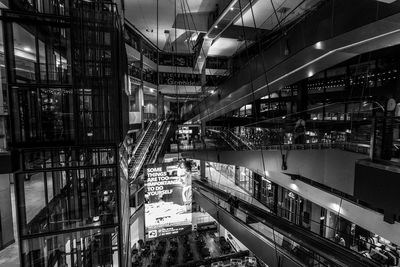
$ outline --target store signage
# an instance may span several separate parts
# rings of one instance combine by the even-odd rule
[[[160,84],[174,85],[195,86],[201,85],[201,79],[200,75],[196,74],[178,73],[180,74],[174,73],[173,73],[164,72],[160,73]]]
[[[195,86],[196,84],[196,82],[192,81],[179,80],[175,80],[172,78],[168,78],[167,80],[167,84],[170,85],[180,85],[191,86]]]
[[[190,170],[187,170],[184,163],[173,162],[172,163],[157,165],[148,165],[145,169],[145,223],[146,233],[148,238],[155,238],[168,235],[177,234],[186,229],[190,229],[192,224],[192,216],[191,211],[192,199],[191,176]]]

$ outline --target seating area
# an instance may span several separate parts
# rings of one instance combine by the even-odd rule
[[[186,265],[195,266],[206,259],[215,258],[235,252],[229,243],[223,236],[219,237],[215,231],[205,231],[203,232],[193,232],[179,236],[146,241],[139,240],[138,247],[132,250],[132,267],[136,266],[137,267],[141,266],[146,267],[157,266],[165,266]]]

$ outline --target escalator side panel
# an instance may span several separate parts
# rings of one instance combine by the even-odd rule
[[[230,214],[207,198],[195,190],[192,190],[197,203],[222,225],[231,233],[236,237],[251,251],[265,263],[271,267],[275,267],[283,266],[288,267],[303,266],[302,264],[289,257],[279,250],[275,251],[274,245],[267,240],[258,235],[254,234],[250,228],[237,220]],[[280,263],[278,266],[278,260]]]

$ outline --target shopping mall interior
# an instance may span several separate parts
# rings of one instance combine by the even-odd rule
[[[0,0],[0,267],[146,267],[193,266],[323,267],[400,266],[400,0]]]

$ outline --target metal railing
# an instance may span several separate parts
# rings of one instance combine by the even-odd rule
[[[129,161],[129,164],[133,158],[133,156],[136,152],[138,148],[143,140],[148,131],[151,127],[151,124],[154,122],[150,122],[147,126],[140,134],[137,139],[138,140],[135,144],[135,146],[131,153]]]
[[[230,203],[214,193],[210,192],[201,185],[196,189],[199,189],[208,195],[209,198],[214,198],[216,203],[223,208],[231,212],[234,211],[235,217],[247,223],[247,218],[251,217],[260,223],[248,225],[252,228],[280,247],[284,241],[284,237],[291,239],[291,242],[296,243],[292,238],[287,236],[284,232],[280,232],[276,230],[274,225],[270,223],[266,224],[267,221],[263,219],[260,222],[260,217],[254,215],[246,209],[240,208],[236,208],[232,211],[232,203]],[[222,191],[231,196],[236,196],[242,201],[254,206],[254,208],[261,211],[261,214],[266,212],[278,217],[287,220],[288,219],[278,216],[284,214],[284,211],[290,212],[280,206],[280,211],[276,214],[272,213],[270,208],[267,210],[263,209],[261,210],[257,203],[258,201],[252,197],[237,190],[226,186],[211,182],[209,187],[213,187],[220,191]],[[330,259],[324,258],[319,254],[307,249],[311,254],[317,256],[317,264],[312,266],[331,266],[332,262],[326,265],[326,259],[329,263]],[[346,248],[350,255],[354,254],[355,260],[362,259],[364,255],[357,250],[353,250],[348,247]],[[308,234],[319,238],[326,239],[326,242],[333,242],[332,240],[316,234],[302,227],[302,231],[310,232]],[[375,262],[371,262],[374,267]],[[360,240],[360,242],[365,242],[364,240]],[[334,244],[340,245],[338,242]]]
[[[130,182],[133,183],[139,173],[147,157],[147,155],[149,151],[150,146],[152,143],[156,135],[156,132],[149,133],[149,131],[152,131],[152,127],[153,126],[149,125],[149,129],[146,131],[146,135],[149,134],[151,134],[152,135],[150,140],[147,145],[143,148],[144,150],[145,151],[141,152],[141,156],[142,156],[140,160],[136,165],[137,166],[131,166],[129,167],[133,169],[130,177]]]
[[[316,253],[305,248],[301,245],[293,241],[290,237],[286,236],[279,232],[273,227],[265,225],[259,218],[256,218],[250,214],[238,209],[232,210],[230,204],[220,197],[201,188],[194,189],[205,197],[212,201],[216,206],[221,208],[232,214],[237,220],[243,224],[245,224],[248,231],[266,241],[265,242],[270,244],[270,246],[275,248],[280,251],[288,257],[307,265],[308,266],[341,266],[332,262],[327,258],[323,258]],[[313,261],[310,265],[306,260],[301,260],[296,257],[295,253],[287,247],[300,247],[311,254],[308,257],[308,262],[310,259]],[[249,224],[248,219],[255,221],[256,222]],[[260,224],[256,223],[257,222],[260,222]]]
[[[158,157],[162,149],[169,131],[171,127],[171,123],[164,121],[161,126],[158,132],[159,135],[158,136],[154,143],[153,148],[149,157],[149,163],[156,163]]]
[[[307,221],[310,229],[315,225],[314,229],[320,229],[321,221],[315,221],[310,218],[306,218],[302,215],[283,207],[278,204],[274,206],[275,203],[267,203],[269,204],[261,203],[266,207],[263,209],[283,219],[287,220],[296,224],[302,227],[302,222]],[[364,256],[365,250],[357,249],[361,247],[370,248],[370,249],[376,247],[376,245],[363,238],[358,238],[349,234],[345,232],[340,231],[335,227],[331,227],[327,225],[324,225],[325,232],[328,230],[333,233],[338,235],[346,240],[352,242],[342,245],[351,250]],[[207,184],[214,188],[236,197],[245,202],[257,207],[260,207],[260,203],[257,199],[250,195],[239,191],[234,188],[228,186],[222,185],[213,181],[207,181]],[[321,237],[326,239],[330,241],[334,241],[338,242],[338,240],[334,240],[334,236],[330,237],[319,235]],[[305,227],[304,230],[311,231],[306,228]]]
[[[235,144],[234,150],[266,150],[270,151],[277,150],[282,150],[286,151],[291,150],[299,150],[322,149],[339,149],[352,152],[364,154],[370,154],[370,145],[365,143],[343,142],[325,142],[317,143],[295,144],[281,144],[263,145],[255,144],[243,137],[236,136],[234,133],[227,133],[224,131],[219,131],[222,138],[226,140],[228,144]]]

